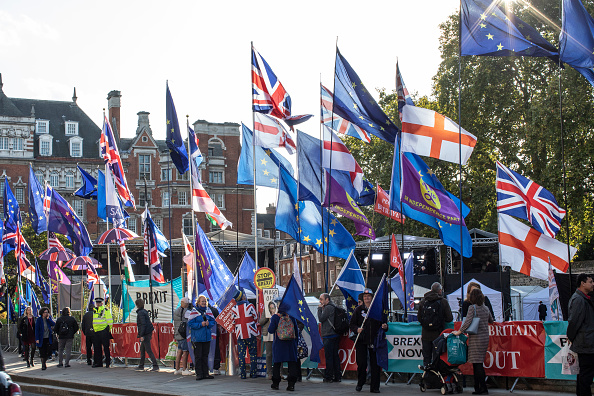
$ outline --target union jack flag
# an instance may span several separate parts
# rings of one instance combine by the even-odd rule
[[[247,339],[260,334],[257,325],[257,314],[253,304],[247,302],[243,303],[239,303],[232,309],[235,328],[235,333],[238,339]]]
[[[285,147],[290,154],[293,154],[296,149],[296,145],[290,134],[285,129],[278,119],[259,113],[254,113],[254,145],[268,148]]]
[[[371,141],[370,135],[359,126],[342,117],[341,115],[347,116],[349,115],[341,107],[335,105],[332,92],[321,84],[321,100],[322,122],[325,125],[331,128],[335,131],[342,134],[352,136],[368,143],[372,142]]]
[[[102,133],[100,139],[100,144],[101,154],[105,162],[111,170],[114,177],[116,188],[123,201],[126,206],[131,206],[135,208],[135,203],[134,198],[128,186],[118,148],[110,125],[106,117],[104,117],[104,121]]]
[[[560,228],[560,223],[567,212],[559,206],[553,194],[541,186],[506,167],[497,160],[496,192],[497,190],[497,208],[498,212],[514,216],[529,221],[535,229],[541,233],[554,239]]]
[[[261,113],[268,114],[281,119],[291,116],[291,98],[268,64],[252,46],[252,65],[253,111]]]
[[[100,282],[100,278],[95,268],[91,266],[87,266],[87,276],[88,286],[90,290],[96,282],[97,283]]]
[[[408,90],[405,85],[401,74],[399,68],[397,61],[396,68],[396,86],[398,105],[399,117],[402,122],[402,110],[405,105],[409,105],[414,106],[414,103],[410,95]]]
[[[155,225],[147,211],[147,216],[145,220],[144,233],[144,257],[145,265],[150,265],[151,279],[158,282],[165,282],[161,264],[159,258],[157,245],[155,237]]]

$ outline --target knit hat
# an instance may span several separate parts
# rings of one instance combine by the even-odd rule
[[[243,300],[245,297],[245,292],[244,292],[241,290],[237,290],[237,291],[234,295],[234,299],[237,301]]]

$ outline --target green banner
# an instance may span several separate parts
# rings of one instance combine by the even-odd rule
[[[561,374],[562,365],[561,358],[561,348],[566,345],[568,341],[566,334],[567,330],[567,321],[545,321],[544,326],[546,335],[545,350],[545,377],[551,379],[576,380],[576,375],[567,375]]]

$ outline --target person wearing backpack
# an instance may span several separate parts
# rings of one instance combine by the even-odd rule
[[[300,362],[298,358],[298,337],[299,331],[296,319],[291,317],[286,312],[280,311],[271,317],[268,332],[274,334],[273,349],[273,366],[272,383],[271,388],[275,390],[279,390],[279,384],[281,380],[281,368],[284,362],[287,362],[289,375],[287,379],[288,381],[287,391],[294,391],[296,382],[299,375],[300,367]]]
[[[337,308],[330,298],[329,293],[322,293],[319,298],[320,304],[318,308],[318,319],[321,324],[321,334],[323,341],[324,351],[326,362],[326,368],[323,382],[329,383],[336,382],[341,382],[341,375],[339,353],[339,346],[340,336],[337,332],[334,324],[337,311]]]
[[[78,324],[75,318],[71,316],[71,312],[69,306],[62,309],[62,315],[57,319],[54,328],[54,332],[58,338],[58,363],[57,367],[70,367],[69,363],[71,356],[72,345],[74,336],[79,330]],[[66,352],[65,366],[63,364],[63,356],[65,350]]]
[[[431,287],[419,304],[418,311],[418,320],[422,327],[422,332],[421,339],[422,343],[423,365],[427,366],[432,362],[433,348],[433,342],[445,328],[445,323],[453,322],[453,316],[448,302],[443,296],[443,290],[442,285],[438,282],[434,282]]]

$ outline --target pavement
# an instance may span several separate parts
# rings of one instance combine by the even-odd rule
[[[86,361],[70,360],[71,368],[57,368],[57,361],[50,361],[47,370],[42,372],[38,357],[34,368],[27,368],[25,363],[17,354],[4,352],[4,357],[7,371],[14,381],[20,385],[24,392],[49,395],[95,395],[99,396],[110,395],[146,396],[151,395],[206,395],[210,396],[235,395],[258,395],[278,393],[285,394],[286,382],[281,382],[279,391],[273,391],[270,387],[271,382],[263,378],[241,380],[237,377],[221,375],[212,380],[196,381],[194,376],[173,375],[173,368],[163,368],[158,372],[141,372],[134,370],[133,366],[126,367],[120,363],[108,368],[93,368],[87,365]],[[296,384],[295,393],[311,396],[326,396],[330,393],[337,395],[360,395],[369,393],[369,387],[365,386],[362,392],[355,392],[355,380],[344,380],[340,383],[323,383],[320,375]],[[400,396],[417,395],[421,394],[418,384],[407,385],[402,382],[391,383],[384,385],[385,377],[382,376],[381,392],[387,394],[396,394]],[[575,393],[563,393],[546,390],[540,391],[515,389],[514,394],[522,396],[531,396],[558,395],[569,396]],[[509,395],[509,390],[490,388],[489,395]],[[440,390],[427,390],[426,395],[440,395]],[[473,387],[464,388],[464,394],[471,394]]]

